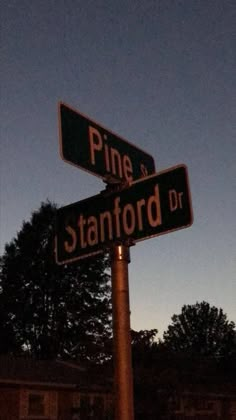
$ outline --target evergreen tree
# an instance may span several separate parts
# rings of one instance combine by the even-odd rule
[[[62,266],[58,266],[55,262],[54,251],[54,221],[56,205],[47,202],[42,204],[38,211],[33,212],[29,222],[24,222],[21,229],[11,243],[5,246],[5,251],[0,260],[0,316],[1,352],[17,354],[21,352],[28,352],[31,356],[39,358],[50,358],[54,357],[84,359],[97,362],[107,356],[105,349],[105,342],[111,337],[111,314],[110,281],[108,258],[103,256],[85,259],[80,262]]]

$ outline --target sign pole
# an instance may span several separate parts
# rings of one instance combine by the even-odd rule
[[[113,322],[114,362],[115,375],[114,378],[115,404],[115,420],[134,420],[133,395],[133,381],[132,366],[131,347],[130,324],[129,286],[128,283],[128,266],[130,259],[129,246],[125,245],[115,245],[112,246],[110,254],[111,258],[112,290]]]

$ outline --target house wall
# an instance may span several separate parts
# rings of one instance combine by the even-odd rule
[[[69,391],[58,390],[58,419],[56,420],[71,420],[72,418],[71,409],[72,411],[73,403],[73,392]]]
[[[76,417],[76,412],[81,409],[81,420],[85,420],[90,419],[91,412],[96,420],[112,419],[112,398],[111,394],[92,392],[94,393],[81,393],[77,391],[62,389],[51,389],[33,386],[20,386],[14,385],[11,387],[4,387],[0,388],[0,420],[74,420]],[[36,415],[30,415],[29,404],[30,396],[40,396],[44,404],[44,414]]]
[[[104,418],[112,420],[112,395],[103,393],[80,393],[79,391],[62,389],[51,389],[39,387],[19,386],[6,386],[0,386],[0,420],[72,420],[76,418],[76,410],[81,408],[85,401],[89,402],[89,411],[91,415],[91,409],[94,410],[93,418],[97,420],[104,420]],[[201,400],[194,395],[180,398],[178,408],[176,407],[168,410],[169,414],[159,413],[161,420],[236,420],[236,398],[232,397],[225,397],[214,395],[214,398],[201,398]],[[28,415],[28,401],[30,393],[44,395],[45,407],[45,415],[38,417]],[[156,413],[148,414],[146,409],[144,409],[145,417],[137,415],[137,420],[145,418],[156,420]],[[81,419],[86,420],[91,417],[85,414]],[[96,402],[100,401],[96,409]],[[102,399],[102,410],[100,404]]]
[[[18,420],[19,418],[19,391],[18,389],[8,388],[0,388],[0,420]]]
[[[207,397],[201,399],[192,397],[187,399],[183,397],[180,402],[180,406],[181,410],[173,412],[171,416],[171,420],[236,420],[236,398],[231,397],[227,397],[218,396],[220,397],[215,396],[214,399],[207,399]],[[166,418],[163,416],[163,420]]]
[[[19,395],[19,420],[26,420],[31,419],[37,420],[37,416],[42,420],[57,420],[57,413],[58,409],[57,398],[57,391],[43,388],[42,387],[36,388],[38,387],[21,387]],[[30,413],[30,406],[29,401],[31,395],[39,397],[42,401],[41,407],[43,407],[43,413]]]

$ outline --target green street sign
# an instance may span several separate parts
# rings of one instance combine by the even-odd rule
[[[123,181],[131,182],[142,177],[155,173],[155,168],[154,159],[148,154],[92,120],[63,103],[59,103],[59,129],[60,153],[63,160],[87,171],[101,178],[108,183],[113,183]]]
[[[113,243],[121,243],[129,239],[133,243],[192,225],[192,210],[188,179],[187,169],[183,164],[135,182],[127,189],[109,194],[103,193],[58,209],[56,217],[56,260],[58,264],[64,264],[96,254],[101,253]]]

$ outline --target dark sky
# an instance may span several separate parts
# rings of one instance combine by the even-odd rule
[[[142,242],[131,249],[130,280],[131,320],[133,329],[158,328],[161,334],[167,327],[173,314],[180,313],[182,305],[204,300],[223,309],[231,320],[236,320],[235,297],[236,255],[236,150],[235,99],[236,3],[232,0],[153,0],[144,1],[130,0],[115,2],[104,1],[40,0],[3,0],[1,6],[1,192],[0,235],[2,252],[6,242],[10,241],[21,227],[23,219],[28,220],[32,211],[48,198],[63,206],[101,192],[104,186],[101,180],[62,161],[59,156],[57,103],[62,100],[91,117],[154,156],[157,171],[183,163],[188,165],[195,223],[190,228]]]

